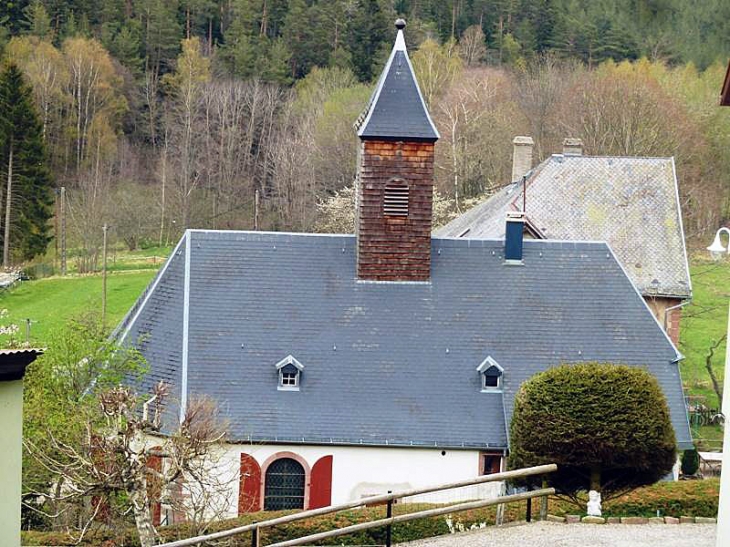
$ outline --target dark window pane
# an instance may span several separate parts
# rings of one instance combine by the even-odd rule
[[[265,491],[264,510],[304,509],[305,477],[305,473],[301,464],[290,458],[283,458],[273,462],[267,469],[265,477]]]
[[[501,456],[497,455],[487,454],[489,455],[483,455],[484,463],[484,475],[486,475],[500,472]]]
[[[498,387],[499,383],[499,376],[493,376],[485,375],[484,378],[484,383],[485,387]]]

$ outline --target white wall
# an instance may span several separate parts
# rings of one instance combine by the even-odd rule
[[[318,459],[327,455],[333,455],[332,484],[332,504],[338,504],[368,496],[387,493],[388,490],[396,491],[479,477],[480,452],[473,450],[453,450],[409,448],[281,445],[226,445],[224,459],[231,461],[226,467],[239,464],[241,452],[249,453],[262,466],[267,459],[280,452],[291,452],[303,458],[311,469]],[[493,497],[498,495],[501,483],[489,483],[483,485],[427,494],[405,500],[438,503]],[[233,500],[238,500],[238,483],[233,486]],[[235,502],[232,508],[235,512]]]

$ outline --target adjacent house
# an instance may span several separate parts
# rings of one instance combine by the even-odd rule
[[[144,392],[160,380],[171,383],[175,405],[168,411],[167,422],[179,419],[191,397],[202,394],[215,398],[231,425],[231,438],[220,459],[240,477],[230,492],[230,514],[266,509],[315,508],[394,490],[468,478],[500,470],[509,447],[508,427],[516,391],[527,378],[556,364],[589,361],[626,363],[647,368],[656,376],[666,394],[680,447],[692,447],[678,368],[680,356],[625,273],[610,246],[602,241],[523,240],[524,219],[521,214],[505,216],[506,237],[483,239],[431,237],[434,146],[439,137],[416,83],[399,21],[396,42],[365,113],[356,126],[360,138],[356,235],[187,230],[161,271],[118,328],[118,339],[137,346],[149,361],[150,371],[139,387]]]
[[[513,182],[483,202],[435,232],[435,236],[474,239],[503,238],[505,231],[504,217],[509,212],[525,212],[528,237],[579,241],[600,240],[608,242],[625,270],[675,344],[679,341],[681,307],[691,299],[691,287],[679,199],[676,171],[673,158],[585,156],[580,139],[565,139],[563,154],[552,155],[532,170],[532,138],[518,136],[514,141]]]

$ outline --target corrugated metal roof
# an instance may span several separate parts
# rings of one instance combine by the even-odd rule
[[[553,155],[534,170],[527,180],[526,211],[529,218],[548,238],[572,240],[604,240],[608,242],[642,294],[686,298],[692,296],[673,158],[605,157]],[[506,211],[522,209],[522,183],[514,183],[434,233],[440,237],[457,237],[469,230],[462,238],[504,238]]]
[[[179,386],[185,376],[189,395],[206,394],[216,399],[230,421],[233,439],[241,441],[501,448],[507,446],[506,421],[510,419],[513,398],[521,383],[537,372],[563,362],[598,361],[619,362],[646,367],[658,378],[670,403],[674,426],[683,447],[691,444],[675,350],[605,244],[537,240],[524,242],[524,266],[504,265],[501,241],[433,239],[431,282],[367,282],[356,280],[356,239],[351,236],[242,232],[190,231],[121,336],[137,341],[152,368],[141,389],[148,389],[161,377]],[[304,366],[299,391],[278,391],[275,364],[291,354]],[[504,368],[504,393],[482,393],[477,366],[489,355]],[[186,298],[189,304],[186,323],[183,309]]]
[[[0,349],[0,355],[7,355],[30,354],[39,355],[45,352],[45,348],[17,348],[13,349]]]

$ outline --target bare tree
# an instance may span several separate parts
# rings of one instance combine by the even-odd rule
[[[437,186],[441,192],[453,196],[458,203],[463,197],[473,197],[489,193],[509,182],[511,147],[512,136],[525,122],[512,99],[513,87],[506,73],[502,70],[481,68],[467,70],[446,90],[434,108],[435,120],[441,132],[441,141],[436,150],[436,168]]]
[[[486,41],[485,36],[480,25],[473,25],[465,29],[459,41],[459,53],[466,66],[470,67],[478,65],[482,63],[486,56]]]
[[[128,500],[127,509],[132,513],[142,547],[152,547],[159,539],[152,519],[150,491],[164,491],[175,483],[185,489],[190,479],[195,486],[194,491],[212,486],[218,497],[228,484],[218,478],[210,479],[211,455],[216,445],[224,441],[227,429],[218,416],[216,404],[204,399],[190,400],[184,418],[175,432],[167,437],[158,435],[162,412],[170,387],[161,383],[156,386],[152,398],[142,405],[130,388],[121,386],[102,391],[98,396],[100,419],[90,416],[86,418],[86,434],[79,446],[70,444],[49,433],[49,446],[40,446],[26,440],[24,448],[64,487],[50,491],[34,493],[63,503],[84,502],[92,506],[80,531],[85,533],[97,517],[109,509],[114,493],[125,493]],[[193,496],[195,513],[193,517],[200,528],[211,513],[202,506],[204,500],[211,501],[212,492],[207,492],[202,496]],[[164,464],[157,466],[152,464],[152,458],[162,458]],[[214,507],[213,516],[221,514]]]
[[[565,136],[561,127],[562,105],[572,104],[572,97],[568,95],[572,80],[580,70],[577,64],[567,64],[551,55],[543,55],[528,65],[526,69],[516,72],[515,94],[519,107],[528,122],[528,133],[535,141],[536,160],[541,161],[553,151],[557,150],[559,144]]]
[[[714,370],[712,360],[714,356],[714,352],[726,341],[726,335],[724,335],[715,342],[711,344],[707,354],[705,357],[705,367],[711,379],[713,387],[718,399],[718,408],[722,410],[723,402],[723,390],[717,377]]]

